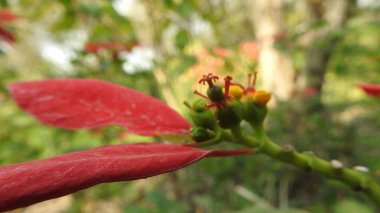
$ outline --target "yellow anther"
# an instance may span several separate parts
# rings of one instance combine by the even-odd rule
[[[243,95],[244,91],[243,90],[240,86],[235,85],[231,85],[230,87],[229,85],[229,95],[238,100],[240,100]],[[223,87],[223,93],[225,93],[225,89]]]
[[[256,91],[253,95],[253,99],[256,104],[261,105],[266,105],[269,101],[271,98],[272,93],[262,90],[260,90]]]

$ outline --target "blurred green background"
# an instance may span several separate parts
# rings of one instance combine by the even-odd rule
[[[361,165],[368,167],[373,175],[380,181],[380,98],[371,98],[355,86],[359,82],[380,83],[380,3],[375,0],[266,0],[218,0],[208,1],[186,0],[119,0],[115,1],[97,0],[64,0],[54,1],[32,0],[2,0],[0,4],[3,11],[12,11],[18,18],[0,15],[0,161],[2,165],[38,159],[76,150],[97,147],[102,145],[159,140],[126,134],[120,127],[108,127],[94,130],[70,131],[44,126],[18,108],[7,93],[7,84],[18,81],[64,77],[89,78],[102,79],[139,90],[163,100],[186,117],[188,112],[182,102],[195,100],[194,90],[206,91],[197,82],[202,75],[210,72],[220,75],[232,75],[235,81],[246,85],[248,72],[258,71],[258,88],[266,88],[274,93],[267,125],[270,137],[279,144],[291,144],[301,151],[311,151],[326,159],[337,159],[350,166]],[[254,212],[273,213],[311,212],[358,213],[375,212],[374,206],[365,197],[341,184],[269,159],[264,156],[242,156],[233,158],[207,159],[180,171],[144,180],[99,185],[63,198],[42,203],[16,212],[166,212],[233,212],[237,213]],[[232,148],[225,144],[218,148]]]

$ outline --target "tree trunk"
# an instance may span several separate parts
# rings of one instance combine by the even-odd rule
[[[353,0],[348,1],[346,0],[332,0],[328,1],[308,1],[308,14],[310,14],[310,20],[313,22],[327,21],[325,25],[315,30],[312,30],[304,36],[300,43],[306,47],[306,64],[304,72],[304,80],[303,90],[313,90],[316,96],[312,96],[313,100],[309,106],[308,105],[309,110],[317,110],[322,108],[323,106],[321,99],[321,92],[324,82],[326,72],[328,68],[328,63],[334,50],[341,38],[340,34],[336,31],[341,29],[345,24],[348,18],[349,4],[354,4]],[[310,98],[309,96],[304,98]]]
[[[259,69],[263,76],[264,88],[272,92],[275,98],[275,100],[282,101],[288,100],[294,93],[294,70],[291,59],[286,55],[275,48],[274,45],[276,38],[284,32],[283,27],[284,26],[283,19],[283,0],[253,0],[252,3],[254,28],[255,26],[256,37],[260,43],[260,48]]]

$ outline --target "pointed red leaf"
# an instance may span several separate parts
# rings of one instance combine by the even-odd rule
[[[367,93],[367,95],[374,97],[380,97],[380,85],[378,84],[361,83],[360,83],[356,85]]]
[[[176,170],[191,164],[205,157],[225,156],[245,154],[251,152],[251,149],[233,150],[204,150],[187,146],[175,145],[169,145],[153,143],[141,143],[135,144],[117,145],[81,151],[45,159],[0,167],[0,211],[5,211],[33,204],[42,201],[66,195],[101,183],[141,179]]]
[[[157,133],[178,134],[187,134],[190,127],[190,124],[176,112],[161,101],[157,99],[131,89],[94,79],[53,79],[51,80],[25,82],[12,84],[9,88],[13,97],[21,108],[33,115],[40,121],[46,124],[67,129],[74,129],[91,128],[109,125],[120,125],[132,132],[141,135],[152,136]]]

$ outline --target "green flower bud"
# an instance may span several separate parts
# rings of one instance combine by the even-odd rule
[[[201,127],[195,127],[190,130],[191,137],[192,137],[194,141],[199,142],[201,142],[209,140],[215,137],[215,133],[205,128]]]
[[[194,111],[199,112],[205,111],[206,110],[205,107],[208,102],[206,100],[202,99],[199,99],[197,100],[193,103],[191,107]]]
[[[209,87],[207,91],[207,95],[210,99],[213,102],[217,102],[215,103],[221,102],[225,100],[225,96],[223,92],[223,88],[219,86],[212,86],[214,87]]]
[[[252,97],[248,97],[243,103],[243,111],[242,115],[243,119],[250,123],[251,125],[255,127],[260,126],[262,125],[265,119],[268,112],[266,105],[262,105],[257,103],[256,104]]]
[[[192,106],[192,110],[190,113],[190,115],[192,119],[195,126],[204,127],[204,128],[214,130],[216,126],[216,121],[212,111],[208,109],[204,108],[208,101],[200,99],[196,101],[195,101]]]
[[[203,84],[203,85],[207,83],[209,88],[207,90],[207,96],[203,95],[197,91],[195,89],[194,93],[203,97],[206,99],[209,99],[212,103],[216,103],[219,105],[220,105],[226,101],[226,96],[223,91],[223,88],[214,84],[219,78],[218,76],[215,76],[211,73],[207,74],[209,75],[204,75],[200,81],[199,79],[199,83]]]
[[[216,109],[215,116],[216,114],[217,121],[220,127],[227,129],[240,125],[241,120],[242,120],[239,114],[240,114],[240,102],[234,101],[233,102],[229,102],[225,107],[218,109]]]

